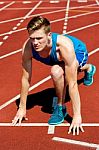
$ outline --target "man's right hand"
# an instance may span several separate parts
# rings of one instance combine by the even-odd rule
[[[26,118],[26,109],[20,108],[19,108],[16,114],[16,115],[12,121],[12,125],[15,126],[18,122],[19,126],[21,126],[21,123],[23,119],[28,120],[28,118]]]

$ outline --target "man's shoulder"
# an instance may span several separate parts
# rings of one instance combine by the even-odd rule
[[[23,45],[22,54],[23,57],[27,58],[31,58],[32,56],[32,49],[30,39],[27,39]]]
[[[31,44],[30,39],[28,39],[24,42],[23,47],[24,50],[31,49]]]
[[[67,44],[67,45],[69,44],[67,43],[72,44],[72,41],[70,40],[71,39],[66,36],[62,34],[58,34],[57,38],[57,42],[59,45],[62,44]]]

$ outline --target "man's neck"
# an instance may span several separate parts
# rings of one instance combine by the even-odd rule
[[[39,55],[42,57],[46,58],[50,55],[51,49],[50,47],[46,47],[45,49],[39,52]]]
[[[50,55],[52,46],[52,40],[50,40],[48,44],[45,48],[43,48],[45,49],[40,52],[39,53],[40,56],[46,58]]]

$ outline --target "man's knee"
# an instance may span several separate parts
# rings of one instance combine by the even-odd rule
[[[63,68],[58,65],[54,65],[51,69],[51,76],[55,79],[59,79],[61,76],[62,78],[62,76],[64,73],[63,69],[61,69]]]

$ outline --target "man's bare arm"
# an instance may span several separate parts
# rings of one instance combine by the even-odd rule
[[[21,86],[20,101],[19,108],[12,122],[13,125],[15,125],[17,124],[18,121],[20,125],[21,123],[23,118],[26,119],[27,119],[26,116],[26,102],[29,88],[31,79],[32,71],[32,61],[31,52],[28,45],[29,44],[25,45],[25,47],[23,47],[22,56],[22,71]]]
[[[69,132],[70,134],[73,128],[73,135],[75,135],[75,131],[77,130],[77,136],[79,133],[79,127],[83,133],[84,131],[81,125],[82,120],[81,115],[81,106],[80,97],[78,89],[77,78],[77,74],[78,62],[77,62],[75,54],[73,45],[71,41],[69,39],[62,36],[60,40],[59,39],[60,50],[62,57],[65,63],[65,76],[66,74],[65,78],[67,82],[67,83],[69,86],[69,92],[72,103],[73,111],[73,117],[72,124],[70,126],[68,134]]]

